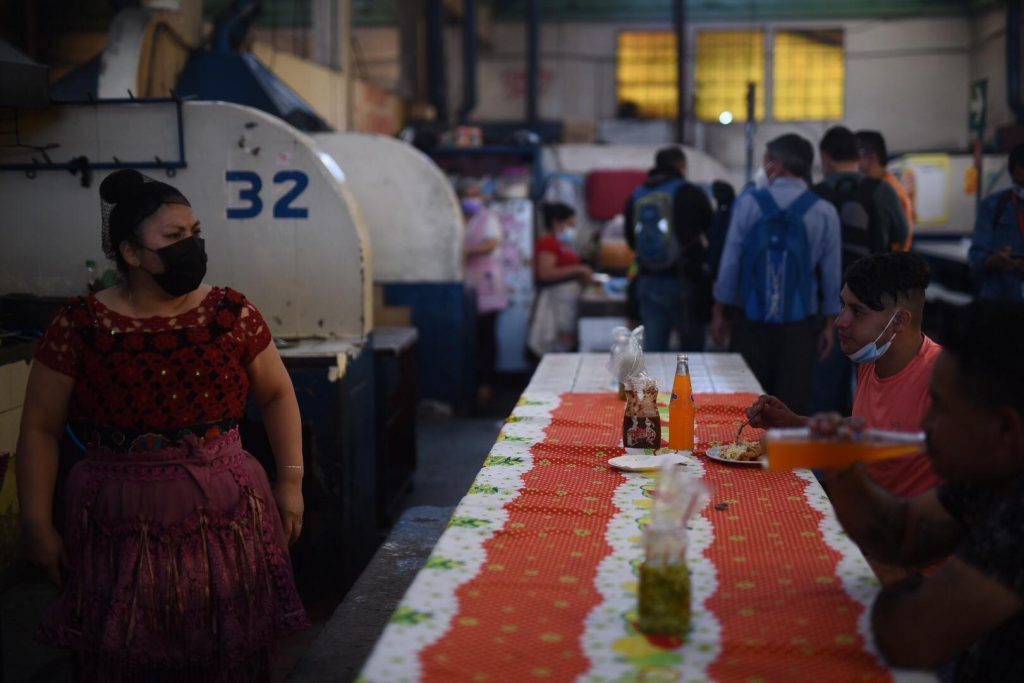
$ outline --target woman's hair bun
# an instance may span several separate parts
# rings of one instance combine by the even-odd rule
[[[103,180],[100,186],[100,195],[103,200],[111,204],[117,204],[134,195],[138,194],[145,182],[143,175],[134,169],[123,169],[114,172]]]

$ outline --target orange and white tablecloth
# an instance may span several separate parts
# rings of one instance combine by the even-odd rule
[[[622,404],[611,391],[587,391],[586,356],[578,358],[568,393],[554,393],[543,379],[543,365],[503,428],[482,469],[429,558],[395,612],[358,680],[368,683],[401,683],[405,681],[588,681],[596,683],[635,681],[932,681],[931,674],[889,671],[877,656],[869,636],[868,607],[879,587],[859,550],[843,534],[825,494],[808,471],[777,473],[718,464],[702,456],[709,443],[730,440],[756,392],[696,393],[698,451],[682,465],[712,488],[712,501],[691,525],[688,557],[693,589],[692,631],[683,638],[650,638],[636,631],[637,575],[642,554],[642,528],[649,511],[655,475],[618,472],[606,460],[620,454]],[[714,363],[696,359],[695,388],[715,388]],[[718,385],[751,384],[733,359],[731,380],[720,372]]]

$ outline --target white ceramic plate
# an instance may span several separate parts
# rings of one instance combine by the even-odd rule
[[[608,460],[609,464],[620,470],[634,472],[655,471],[661,468],[667,461],[676,464],[680,464],[684,462],[683,452],[673,452],[660,455],[624,455],[615,457]]]
[[[725,446],[714,446],[706,450],[706,454],[709,459],[728,465],[744,467],[764,467],[765,463],[764,457],[751,461],[744,461],[727,459],[720,457],[721,452],[724,450]]]

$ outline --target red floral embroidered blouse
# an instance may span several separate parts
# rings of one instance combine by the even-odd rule
[[[93,296],[73,298],[58,311],[38,346],[34,358],[48,367],[76,379],[69,408],[69,421],[110,429],[167,432],[187,427],[242,417],[250,387],[246,367],[273,340],[268,326],[258,310],[238,291],[215,286],[198,306],[176,317],[129,318],[112,311]]]

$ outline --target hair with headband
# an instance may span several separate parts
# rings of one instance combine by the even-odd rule
[[[104,179],[100,186],[103,219],[102,230],[102,247],[106,256],[116,263],[119,270],[126,273],[127,265],[120,251],[120,246],[123,241],[138,242],[138,230],[141,223],[165,204],[179,204],[191,206],[185,196],[173,186],[152,179],[135,170],[126,169],[115,172]]]

